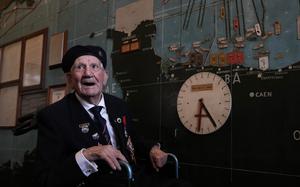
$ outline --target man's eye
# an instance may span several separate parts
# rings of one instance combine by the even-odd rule
[[[94,69],[99,69],[101,67],[95,64],[94,64],[90,66]]]
[[[77,64],[76,69],[84,69],[86,67],[83,65],[78,65]]]

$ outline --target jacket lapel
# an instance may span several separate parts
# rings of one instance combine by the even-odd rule
[[[76,145],[80,148],[94,146],[98,144],[98,140],[93,138],[96,133],[100,133],[94,122],[90,116],[77,99],[74,93],[69,95],[69,109],[71,116],[72,122],[70,127],[72,132],[76,131],[73,136],[73,141],[76,141]],[[125,156],[130,161],[130,154],[127,148],[127,140],[128,138],[124,129],[124,111],[120,111],[120,110],[109,96],[110,95],[104,94],[104,97],[107,111],[111,125],[114,131],[118,148]]]
[[[120,111],[120,110],[113,101],[109,98],[110,96],[106,94],[104,94],[104,96],[107,112],[109,116],[110,122],[114,130],[115,136],[116,134],[116,139],[118,146],[118,147],[122,153],[126,156],[127,160],[129,157],[126,142],[127,142],[127,138],[125,135],[124,125],[124,120],[122,119],[124,115],[124,111]]]
[[[98,144],[98,140],[94,138],[93,138],[98,131],[94,122],[90,116],[80,103],[76,97],[74,93],[70,95],[69,110],[71,114],[72,123],[72,127],[71,128],[75,130],[75,132],[74,137],[78,138],[79,136],[78,143],[80,140],[83,144],[83,146],[91,146],[96,145]]]

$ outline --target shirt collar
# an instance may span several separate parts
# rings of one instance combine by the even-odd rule
[[[89,111],[89,109],[95,106],[95,105],[89,103],[83,99],[76,93],[75,94],[76,98],[78,99],[81,104],[85,109],[87,111]],[[100,102],[97,104],[97,106],[102,106],[105,110],[106,108],[105,106],[104,95],[101,93],[102,94]]]

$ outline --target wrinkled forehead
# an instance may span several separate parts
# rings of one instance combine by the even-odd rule
[[[102,65],[103,66],[102,62],[96,57],[92,55],[85,55],[81,56],[75,59],[74,64],[74,65],[76,64],[80,64],[84,63],[82,64],[89,63],[97,63]]]

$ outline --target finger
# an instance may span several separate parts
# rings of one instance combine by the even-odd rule
[[[112,158],[111,156],[111,159],[116,169],[121,170],[121,167],[118,160],[114,155]]]
[[[153,148],[152,148],[150,152],[150,158],[153,168],[158,172],[159,171],[158,162],[157,164],[158,160],[157,149]]]
[[[119,151],[118,151],[116,156],[118,160],[122,160],[123,161],[128,162],[125,156]]]
[[[100,144],[96,147],[100,148],[98,150],[98,155],[100,158],[101,159],[105,160],[110,167],[114,170],[121,170],[121,166],[120,165],[119,160],[124,160],[122,161],[128,162],[124,155],[118,150],[112,146],[110,145],[102,145]]]
[[[121,170],[121,167],[117,159],[114,155],[109,154],[109,156],[108,154],[105,158],[105,160],[113,170]]]
[[[164,163],[163,165],[164,161],[164,158],[162,157],[158,157],[156,160],[156,166],[159,168],[163,167]]]
[[[167,161],[168,156],[169,155],[164,152],[160,150],[159,150],[154,153],[157,153],[153,155],[153,159],[154,157],[156,167],[159,168],[163,167]]]
[[[117,159],[115,155],[116,149],[114,148],[110,145],[97,145],[102,149],[101,154],[102,159],[106,161],[107,163],[113,170],[120,169],[120,165],[118,164]]]
[[[116,166],[114,161],[112,161],[114,160],[108,157],[107,157],[104,159],[110,167],[114,170],[118,169],[117,168],[117,166]]]
[[[118,150],[114,148],[112,148],[112,150],[111,155],[109,155],[111,160],[116,168],[116,169],[121,170],[121,164],[120,166],[119,160],[124,160],[122,161],[128,162],[124,155]]]
[[[156,164],[156,161],[154,157],[150,157],[151,162],[154,169],[155,169],[158,173],[159,169]]]

